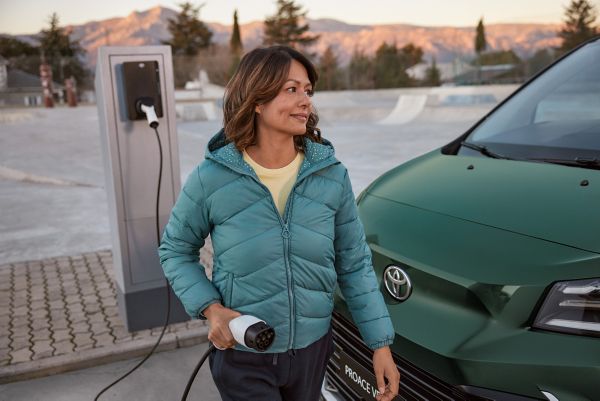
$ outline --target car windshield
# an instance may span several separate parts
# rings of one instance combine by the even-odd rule
[[[465,140],[466,144],[461,147],[460,154],[499,154],[509,158],[554,162],[578,161],[584,167],[600,164],[600,152],[600,39],[584,46],[556,64],[524,88],[483,121]]]

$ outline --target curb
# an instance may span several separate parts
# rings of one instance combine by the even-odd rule
[[[92,349],[66,355],[63,355],[1,367],[0,368],[0,384],[4,384],[47,376],[96,366],[109,363],[145,356],[154,346],[159,336],[157,336],[129,341],[100,348]],[[208,341],[208,326],[204,326],[195,330],[179,333],[165,333],[155,352],[166,351],[193,346]]]

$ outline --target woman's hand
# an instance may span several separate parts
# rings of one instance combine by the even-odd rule
[[[399,391],[400,373],[397,368],[392,356],[389,346],[385,346],[377,349],[374,351],[373,360],[374,371],[376,378],[379,394],[375,397],[377,401],[392,401]],[[384,377],[388,379],[388,384],[386,386]]]
[[[203,312],[209,322],[209,328],[208,339],[218,348],[223,349],[235,347],[236,342],[229,328],[229,322],[233,319],[241,315],[241,313],[225,307],[218,303],[215,303],[208,306]]]

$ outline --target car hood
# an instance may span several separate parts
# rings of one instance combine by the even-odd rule
[[[600,171],[552,164],[442,154],[439,149],[397,167],[380,177],[365,190],[371,195],[480,224],[593,252],[600,253]],[[586,180],[588,185],[581,185]]]

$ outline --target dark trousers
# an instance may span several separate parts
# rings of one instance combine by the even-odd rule
[[[326,335],[306,348],[279,353],[256,353],[240,351],[232,349],[220,350],[215,349],[209,356],[209,362],[212,375],[223,401],[318,401],[327,363],[334,350],[331,328]]]

